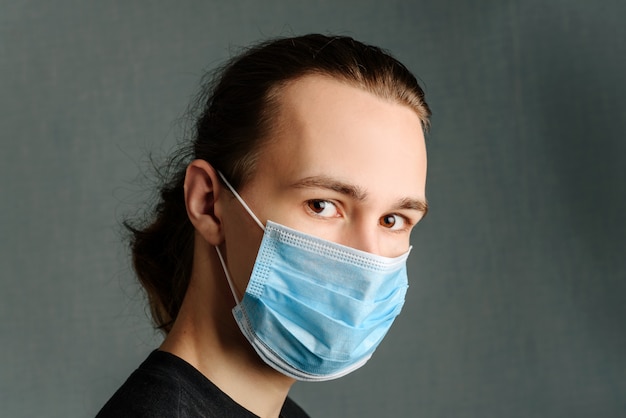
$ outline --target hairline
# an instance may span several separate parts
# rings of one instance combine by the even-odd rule
[[[276,135],[278,130],[282,128],[284,96],[285,89],[299,81],[308,77],[321,77],[340,82],[359,89],[387,102],[407,107],[416,114],[420,122],[422,130],[426,132],[429,125],[428,117],[422,112],[419,106],[414,104],[407,100],[403,100],[390,89],[386,89],[388,94],[384,94],[370,82],[357,80],[339,72],[314,68],[305,71],[293,77],[277,82],[268,89],[265,96],[265,106],[263,112],[264,123],[261,127],[262,135],[257,139],[252,151],[245,157],[248,161],[241,173],[241,179],[238,189],[244,187],[254,177],[258,160],[269,143]]]

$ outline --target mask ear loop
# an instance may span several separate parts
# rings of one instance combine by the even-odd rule
[[[237,305],[239,305],[240,301],[236,293],[236,291],[232,280],[228,270],[224,259],[218,246],[215,246],[216,251],[224,272],[230,289],[234,299]]]
[[[216,172],[227,187],[243,207],[262,230],[266,230],[264,226],[261,222],[246,203],[226,179],[224,175],[219,171]],[[218,246],[215,246],[216,251],[224,272],[232,294],[237,305],[241,302],[239,299],[236,292],[233,281],[230,275],[224,259]]]
[[[217,173],[228,188],[232,192],[235,197],[257,224],[264,232],[265,227],[242,198],[235,190],[220,171],[217,171]]]

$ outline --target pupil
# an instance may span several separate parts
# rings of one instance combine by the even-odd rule
[[[324,210],[326,205],[324,201],[313,201],[312,204],[313,208],[316,212],[320,212]]]
[[[395,224],[395,220],[393,216],[385,216],[383,220],[384,224],[388,226],[392,226]]]

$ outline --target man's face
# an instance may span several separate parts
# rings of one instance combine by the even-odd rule
[[[411,228],[422,218],[425,209],[426,153],[423,131],[417,114],[407,106],[390,102],[355,87],[327,77],[316,75],[304,77],[288,85],[282,92],[280,109],[272,136],[263,146],[253,178],[239,191],[242,197],[263,223],[270,220],[300,231],[364,251],[389,257],[397,256],[407,251]],[[263,232],[234,198],[228,211],[230,220],[224,222],[229,257],[241,258],[230,265],[234,277],[249,278]]]

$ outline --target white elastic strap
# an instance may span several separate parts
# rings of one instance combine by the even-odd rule
[[[240,301],[236,293],[236,291],[228,270],[224,259],[218,246],[215,246],[216,252],[217,250],[218,257],[220,261],[228,283],[231,291],[233,295],[235,301],[238,306],[240,302]]]
[[[264,232],[265,227],[241,197],[235,190],[220,171],[217,171],[218,174],[233,194],[253,219],[259,226]]]

